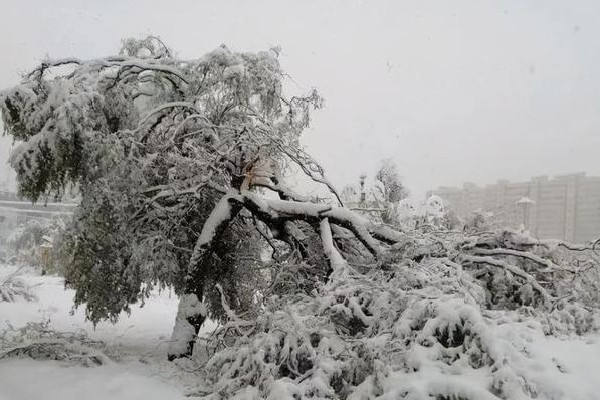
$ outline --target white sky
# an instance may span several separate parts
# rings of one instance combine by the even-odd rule
[[[140,37],[150,33],[158,35],[183,58],[195,58],[223,43],[236,51],[258,50],[277,45],[283,47],[282,64],[302,92],[316,86],[326,100],[326,108],[315,114],[313,125],[303,140],[309,151],[323,164],[336,186],[355,181],[362,172],[373,173],[380,158],[393,157],[400,167],[410,189],[417,195],[440,185],[456,185],[469,180],[483,185],[501,178],[520,180],[543,174],[553,175],[581,171],[600,175],[600,3],[596,0],[513,0],[363,1],[197,1],[125,1],[1,0],[0,11],[0,89],[18,83],[18,73],[31,68],[45,56],[90,58],[116,53],[122,37]],[[10,141],[1,142],[0,161],[6,156]]]

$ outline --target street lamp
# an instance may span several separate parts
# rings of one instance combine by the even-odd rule
[[[364,205],[366,201],[365,182],[366,176],[364,174],[360,176],[360,182],[359,180],[360,186],[360,204],[364,206]]]
[[[518,207],[522,208],[522,224],[525,230],[529,230],[530,218],[530,212],[532,207],[535,202],[526,196],[519,199],[516,203]]]

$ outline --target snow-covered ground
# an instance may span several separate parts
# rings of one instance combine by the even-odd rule
[[[113,364],[92,368],[77,366],[66,367],[55,361],[13,360],[0,363],[0,400],[72,400],[80,399],[99,400],[109,399],[120,400],[145,400],[184,399],[181,388],[177,388],[173,383],[166,382],[148,372],[143,365],[137,365],[133,363],[119,364]]]
[[[193,384],[196,377],[174,364],[166,361],[166,351],[177,308],[177,297],[167,292],[157,293],[149,299],[143,308],[134,307],[130,316],[125,315],[117,324],[101,323],[94,329],[91,323],[85,321],[83,309],[71,313],[73,290],[64,290],[62,278],[47,276],[37,276],[33,271],[26,271],[23,278],[38,298],[33,302],[20,301],[15,303],[0,302],[0,330],[23,327],[26,323],[49,321],[50,328],[59,331],[77,332],[85,329],[90,339],[103,341],[120,358],[96,367],[87,367],[54,361],[42,361],[23,358],[0,360],[0,400],[23,400],[40,399],[51,400],[90,399],[132,400],[185,399],[186,385]],[[600,400],[600,336],[567,339],[549,338],[541,335],[528,338],[527,350],[535,360],[551,360],[560,367],[550,377],[552,386],[561,388],[564,393],[569,393],[569,400]],[[0,265],[0,279],[16,268]]]
[[[582,339],[572,340],[565,340],[549,337],[540,337],[531,343],[530,351],[539,355],[543,355],[547,358],[552,358],[559,367],[551,376],[552,383],[562,389],[563,393],[568,394],[567,399],[600,399],[600,336],[593,336]],[[549,370],[544,372],[548,374]]]
[[[100,323],[94,328],[90,322],[85,321],[84,310],[80,308],[71,313],[74,291],[65,289],[62,278],[50,276],[38,276],[32,271],[25,271],[22,276],[38,299],[33,302],[20,301],[15,303],[0,302],[0,332],[10,327],[17,329],[29,322],[49,322],[49,328],[57,331],[76,332],[85,330],[90,339],[103,341],[111,351],[119,355],[119,361],[112,361],[97,367],[85,367],[54,361],[41,361],[29,359],[0,360],[0,400],[28,400],[35,399],[56,400],[83,399],[98,400],[103,399],[122,400],[184,399],[185,383],[192,383],[194,378],[180,368],[166,361],[166,352],[177,309],[178,300],[176,295],[165,292],[154,294],[141,309],[134,305],[130,316],[124,315],[117,324]],[[16,269],[12,266],[0,265],[0,279]]]

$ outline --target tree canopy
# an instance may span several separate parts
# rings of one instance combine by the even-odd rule
[[[321,233],[319,225],[331,205],[319,205],[285,187],[282,177],[291,162],[312,179],[327,186],[337,198],[321,167],[299,147],[298,138],[310,122],[310,110],[322,107],[322,99],[314,90],[306,95],[286,97],[282,91],[285,76],[278,62],[278,49],[255,53],[236,53],[223,46],[195,60],[178,60],[158,38],[151,37],[141,40],[125,39],[120,55],[87,61],[76,59],[47,60],[23,77],[21,84],[2,93],[1,104],[6,133],[19,142],[11,158],[21,194],[35,201],[59,196],[73,186],[81,193],[81,204],[60,246],[67,284],[76,289],[76,304],[85,304],[90,320],[114,319],[132,303],[142,300],[154,285],[173,287],[177,294],[194,294],[197,300],[215,298],[207,303],[215,318],[224,315],[214,283],[226,279],[251,286],[249,279],[235,279],[235,274],[248,274],[246,266],[260,263],[261,246],[256,244],[258,236],[269,242],[276,237],[287,246],[286,255],[308,260],[323,251],[309,252],[307,246],[318,244],[312,237]],[[338,214],[339,223],[351,226],[372,252],[376,252],[371,235],[358,227],[356,218]],[[239,284],[224,285],[233,302],[248,303],[239,297]],[[275,193],[278,200],[257,194],[257,187]]]

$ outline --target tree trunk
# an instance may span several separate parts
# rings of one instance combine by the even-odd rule
[[[168,360],[172,361],[177,358],[188,357],[192,355],[195,342],[200,329],[207,316],[207,311],[205,306],[195,293],[189,293],[181,296],[179,303],[177,315],[168,350]]]
[[[205,277],[210,267],[212,255],[226,229],[242,208],[241,204],[230,204],[229,195],[224,195],[212,211],[204,225],[190,261],[192,268],[188,275],[185,294],[181,297],[176,318],[175,325],[172,335],[167,358],[171,361],[177,358],[192,356],[195,342],[200,329],[207,316],[207,310],[202,301]]]

